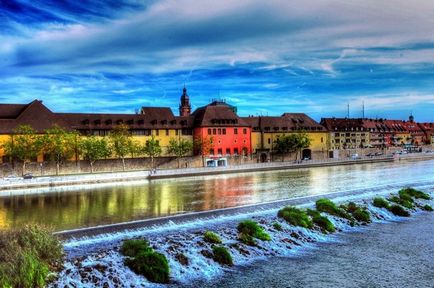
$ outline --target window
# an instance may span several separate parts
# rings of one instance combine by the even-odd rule
[[[159,130],[157,128],[155,131],[155,135],[158,136],[159,136]]]
[[[214,155],[214,149],[210,149],[209,152],[210,155]]]
[[[238,129],[236,128],[234,128],[234,134],[238,134]]]
[[[213,128],[213,135],[216,135],[216,128]]]
[[[178,129],[175,129],[175,135],[178,136],[179,134],[179,133]]]
[[[271,140],[272,139],[268,138],[268,144],[271,144]]]
[[[222,155],[222,149],[220,147],[218,150],[218,155]]]
[[[245,127],[243,130],[243,134],[247,134],[247,129]]]
[[[192,135],[192,130],[190,129],[185,128],[181,130],[182,135]]]
[[[321,143],[323,143],[323,137],[321,137]]]
[[[226,128],[223,128],[222,130],[222,134],[225,135],[226,135]]]
[[[226,155],[230,155],[230,148],[226,148]]]
[[[234,155],[238,155],[239,151],[238,153],[238,148],[234,148]]]
[[[219,129],[218,127],[218,135],[221,135],[221,131],[222,132],[220,127]]]
[[[208,135],[211,135],[211,131],[212,132],[210,128],[208,128]]]
[[[169,136],[169,129],[166,129],[166,136]]]

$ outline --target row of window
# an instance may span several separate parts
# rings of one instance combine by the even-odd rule
[[[217,148],[219,149],[210,149],[209,151],[209,155],[220,155],[218,156],[227,155],[239,155],[239,149],[237,148],[233,148],[233,153],[230,152],[232,152],[230,148],[226,148],[225,150],[225,154],[223,154],[223,149],[221,148]],[[244,148],[242,149],[243,155],[247,155],[248,153],[248,149],[246,148]]]
[[[226,128],[208,128],[208,135],[226,135]],[[242,132],[244,133],[242,134],[247,134],[247,128],[243,128]],[[238,133],[238,128],[234,128],[234,134],[237,135]]]
[[[149,136],[153,135],[158,136],[162,135],[169,136],[170,134],[170,129],[157,129],[153,130],[149,129],[140,129],[136,130],[130,130],[130,134],[136,136]],[[110,134],[112,130],[80,130],[79,132],[83,135],[105,136],[111,135]],[[175,131],[175,135],[178,136],[179,134],[184,135],[193,135],[193,133],[192,129],[177,129],[173,131]]]
[[[335,137],[354,137],[359,136],[364,137],[365,135],[365,133],[335,133]]]

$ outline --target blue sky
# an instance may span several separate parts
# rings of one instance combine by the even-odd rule
[[[366,117],[374,117],[405,119],[413,112],[417,121],[434,121],[434,1],[371,0],[308,0],[257,1],[241,0],[200,1],[192,0],[145,1],[124,0],[94,1],[39,1],[0,1],[0,103],[26,103],[34,99],[41,99],[51,110],[59,112],[107,112],[132,113],[141,106],[170,106],[176,114],[182,87],[186,84],[194,108],[207,104],[211,99],[220,98],[238,107],[239,115],[279,115],[285,112],[304,112],[318,120],[322,117],[345,117],[349,102],[351,117],[361,117],[363,101]]]

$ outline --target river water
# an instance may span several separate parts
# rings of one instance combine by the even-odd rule
[[[224,175],[155,180],[132,183],[100,186],[96,185],[72,189],[54,188],[36,193],[0,197],[0,228],[19,227],[28,223],[41,223],[52,226],[55,230],[62,230],[157,217],[188,212],[209,210],[292,198],[302,196],[315,195],[353,190],[358,191],[375,188],[386,185],[401,187],[406,185],[430,183],[434,181],[434,160],[426,161],[410,161],[316,168],[306,168],[295,170],[261,172]]]

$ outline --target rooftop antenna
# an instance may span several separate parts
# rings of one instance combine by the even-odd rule
[[[351,117],[350,116],[350,105],[348,101],[347,106],[347,118]]]
[[[366,118],[365,117],[365,108],[364,101],[362,101],[362,119]]]

